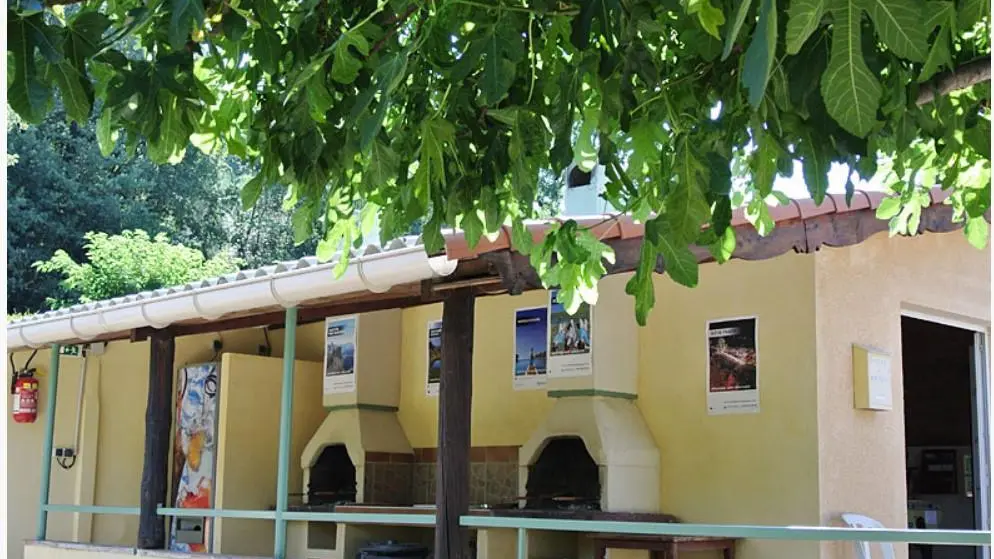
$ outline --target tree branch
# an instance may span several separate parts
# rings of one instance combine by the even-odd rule
[[[951,71],[938,75],[928,82],[920,86],[919,94],[916,100],[916,105],[920,106],[930,103],[938,97],[966,88],[979,83],[991,80],[991,59],[989,55],[964,64]]]
[[[49,7],[71,5],[85,2],[87,0],[44,0],[44,6]]]
[[[419,6],[416,4],[411,4],[402,14],[387,19],[386,23],[393,24],[390,30],[371,48],[367,57],[371,56],[381,49],[388,40],[397,32],[404,22],[408,19],[418,10]]]

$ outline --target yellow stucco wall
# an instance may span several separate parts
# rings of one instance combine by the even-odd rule
[[[850,344],[856,342],[882,347],[894,354],[894,387],[900,387],[900,312],[902,305],[943,310],[988,326],[990,297],[989,253],[972,250],[957,233],[912,239],[877,237],[855,248],[822,250],[818,255],[786,255],[771,261],[702,266],[700,287],[686,290],[661,277],[656,279],[656,305],[647,327],[638,330],[638,404],[661,454],[660,508],[691,522],[786,524],[831,524],[842,510],[861,510],[897,527],[903,524],[903,474],[881,482],[881,472],[903,472],[903,427],[899,389],[893,413],[869,414],[852,410]],[[86,496],[89,475],[94,505],[137,505],[141,474],[148,363],[148,343],[112,342],[103,356],[90,360],[87,403],[83,413],[98,425],[96,436],[84,437],[81,460],[96,460],[90,475],[78,466],[66,474],[53,465],[52,502],[71,503]],[[488,297],[477,300],[472,429],[474,446],[522,445],[553,406],[545,391],[515,391],[512,384],[513,310],[547,304],[547,293],[539,291],[517,296]],[[705,321],[747,315],[759,316],[760,414],[707,416]],[[403,310],[401,319],[399,420],[413,448],[437,446],[437,397],[425,395],[427,322],[441,317],[441,304]],[[13,458],[8,464],[8,509],[20,512],[7,520],[11,557],[20,557],[20,541],[34,536],[47,377],[42,377],[41,415],[34,425],[15,425],[8,415],[8,450]],[[133,545],[137,530],[137,517],[73,515],[51,514],[49,538],[87,537],[96,544]],[[63,357],[56,421],[56,445],[68,444],[75,418],[78,360]],[[842,546],[756,541],[741,544],[740,557],[812,557],[842,554]],[[210,360],[215,334],[178,339],[175,367]],[[298,329],[297,359],[318,362],[323,360],[323,323],[314,323]],[[266,341],[260,328],[221,333],[225,352],[252,354]],[[605,282],[603,302],[626,306],[616,320],[632,319],[631,299],[607,291],[622,289],[625,277]],[[269,332],[275,358],[282,354],[282,330]],[[46,370],[48,353],[40,350],[33,365]],[[300,451],[295,448],[290,463],[296,466]],[[17,362],[22,364],[28,352],[18,352]]]
[[[278,451],[282,372],[282,359],[238,354],[227,354],[222,357],[215,507],[233,510],[265,510],[276,503],[277,455]],[[289,486],[289,493],[301,493],[302,474],[294,459],[302,452],[304,446],[326,415],[320,399],[322,380],[322,367],[319,363],[296,361],[294,372],[294,399]],[[274,522],[267,520],[217,519],[214,537],[214,552],[232,555],[265,556],[272,551]]]
[[[474,338],[473,377],[472,444],[478,446],[523,445],[552,405],[544,390],[514,390],[512,381],[514,346],[513,330],[515,309],[547,305],[548,294],[539,290],[514,297],[505,296],[481,298],[476,301],[476,316]],[[402,319],[403,336],[401,370],[401,392],[398,416],[412,447],[437,447],[437,416],[438,396],[426,396],[427,354],[427,322],[441,319],[441,304],[405,309]]]
[[[914,239],[877,236],[856,247],[822,250],[815,258],[817,317],[819,485],[821,489],[819,520],[826,524],[837,523],[841,512],[858,512],[874,517],[890,527],[904,527],[906,522],[906,502],[901,333],[901,310],[930,311],[954,316],[989,331],[990,324],[991,250],[978,251],[967,244],[961,232],[928,235]],[[892,359],[893,411],[877,412],[853,409],[852,343],[873,346],[890,353]],[[851,545],[825,543],[825,556],[839,557],[849,555]]]
[[[791,255],[761,262],[734,261],[721,266],[702,266],[699,287],[686,290],[665,278],[656,278],[656,306],[648,320],[648,325],[640,331],[641,367],[638,403],[661,453],[661,508],[689,522],[774,524],[810,524],[818,521],[817,418],[814,406],[816,383],[813,257]],[[707,375],[706,320],[758,315],[760,413],[709,417],[706,402]],[[773,556],[811,557],[817,554],[817,544],[751,541],[740,544],[738,556],[748,559]]]

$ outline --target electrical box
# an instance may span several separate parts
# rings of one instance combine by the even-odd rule
[[[891,356],[880,350],[854,344],[852,352],[853,358],[854,390],[854,404],[857,409],[884,411],[892,410],[893,402],[892,391]]]
[[[204,524],[203,519],[187,518],[178,517],[173,521],[177,523],[175,538],[177,542],[189,544],[200,544],[204,543]]]

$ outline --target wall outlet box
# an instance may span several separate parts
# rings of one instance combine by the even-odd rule
[[[878,411],[888,411],[893,409],[893,394],[891,364],[891,356],[885,352],[876,349],[854,344],[852,349],[854,382],[854,406],[858,409],[862,409]]]

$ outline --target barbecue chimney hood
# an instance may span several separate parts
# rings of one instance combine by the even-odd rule
[[[413,450],[397,418],[400,389],[400,357],[397,351],[382,351],[382,347],[399,347],[401,342],[401,311],[396,309],[358,315],[355,357],[356,380],[354,390],[348,393],[324,394],[323,399],[328,415],[306,445],[299,461],[304,473],[305,494],[310,486],[312,469],[328,446],[344,445],[355,468],[356,488],[356,501],[360,503],[407,504],[411,497],[411,470],[413,466]],[[389,473],[376,475],[378,470]]]
[[[529,469],[551,440],[563,437],[579,437],[599,469],[601,491],[600,510],[616,512],[659,512],[660,457],[658,448],[636,403],[639,359],[637,327],[630,314],[630,304],[623,303],[625,276],[611,276],[601,279],[599,303],[592,310],[592,374],[580,377],[550,378],[547,385],[549,397],[557,399],[553,407],[519,452],[519,494],[525,495]]]

